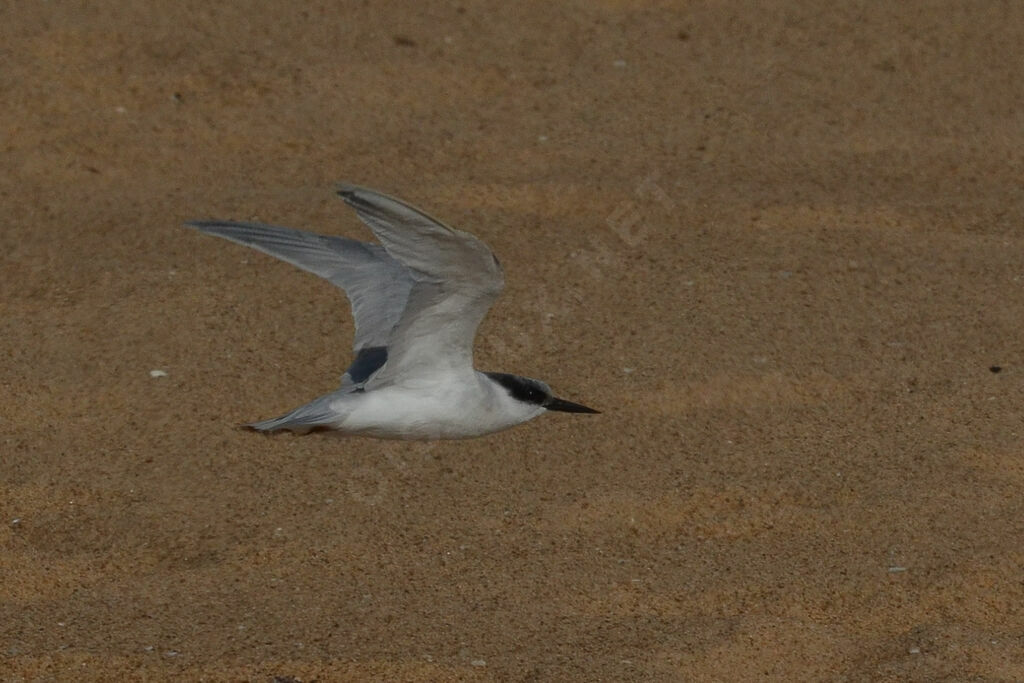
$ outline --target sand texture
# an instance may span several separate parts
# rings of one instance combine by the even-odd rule
[[[573,681],[1024,681],[1024,77],[1024,3],[654,1],[281,2],[55,1],[0,4],[0,681]],[[505,265],[507,288],[477,337],[477,367],[544,378],[560,395],[604,410],[600,416],[553,414],[507,432],[465,442],[405,443],[321,435],[264,437],[236,425],[277,415],[333,388],[350,355],[351,315],[331,284],[251,250],[181,228],[187,218],[257,220],[369,240],[370,234],[331,190],[341,180],[393,192],[487,241]]]

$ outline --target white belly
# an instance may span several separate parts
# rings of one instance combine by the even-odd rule
[[[400,439],[453,439],[474,437],[508,428],[526,421],[543,412],[543,408],[523,404],[508,397],[504,390],[486,379],[482,381],[474,377],[469,381],[441,381],[412,388],[395,385],[348,395],[338,399],[337,404],[332,404],[343,416],[335,427],[348,433]]]

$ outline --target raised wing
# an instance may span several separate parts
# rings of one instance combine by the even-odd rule
[[[337,192],[358,214],[377,237],[390,257],[404,265],[413,282],[405,308],[389,339],[387,364],[373,379],[374,384],[388,382],[400,377],[404,380],[435,373],[472,368],[472,348],[477,327],[503,288],[503,276],[500,264],[486,245],[471,234],[451,228],[404,202],[368,189],[343,184]]]
[[[356,357],[346,373],[351,383],[360,384],[382,365],[388,354],[384,348],[405,307],[413,282],[410,272],[379,245],[333,236],[328,236],[287,228],[248,222],[220,221],[189,221],[188,225],[208,234],[218,236],[278,258],[326,279],[344,291],[349,299],[355,324],[355,331],[353,347]]]

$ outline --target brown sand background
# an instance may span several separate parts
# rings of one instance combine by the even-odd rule
[[[2,318],[0,324],[0,668],[3,680],[573,680],[1024,680],[1024,468],[1020,443],[1024,405],[1024,88],[1021,77],[1024,5],[1013,2],[808,3],[684,2],[226,3],[60,1],[5,4],[0,12]],[[349,355],[348,307],[330,285],[257,253],[179,227],[189,217],[253,219],[366,238],[369,234],[331,191],[343,179],[394,192],[488,241],[506,266],[508,287],[478,339],[478,366],[546,378],[560,394],[604,409],[602,416],[549,415],[514,430],[475,441],[409,444],[316,436],[267,438],[235,429],[238,422],[275,415],[332,388]]]

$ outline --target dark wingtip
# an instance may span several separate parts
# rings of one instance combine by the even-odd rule
[[[358,186],[347,183],[338,183],[336,186],[336,194],[347,201],[356,198],[356,194],[361,188]]]
[[[369,205],[365,198],[359,195],[360,188],[356,186],[346,185],[339,185],[336,194],[348,205],[356,210],[367,209]]]

